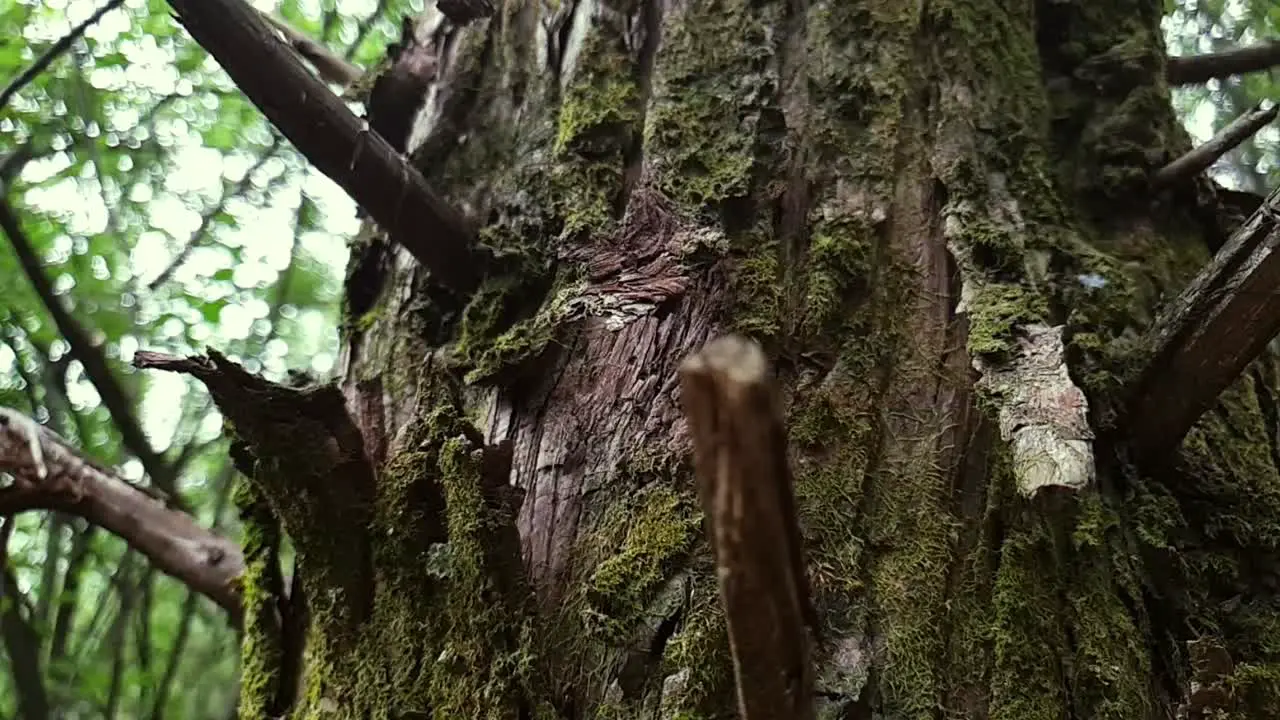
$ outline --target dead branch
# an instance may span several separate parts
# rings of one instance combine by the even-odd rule
[[[211,348],[205,356],[180,357],[142,350],[134,354],[134,366],[189,374],[204,384],[243,448],[237,451],[233,444],[233,458],[262,494],[300,552],[319,567],[331,570],[323,575],[333,586],[325,589],[344,599],[346,618],[355,624],[366,618],[373,585],[368,532],[374,498],[374,470],[365,453],[363,434],[348,412],[342,392],[333,384],[296,388],[272,383],[248,371]]]
[[[1235,49],[1219,53],[1168,58],[1166,72],[1170,85],[1183,85],[1204,83],[1211,79],[1228,77],[1267,69],[1280,64],[1280,40],[1248,47]]]
[[[55,60],[69,49],[76,39],[82,36],[87,29],[98,21],[107,13],[123,4],[123,0],[111,0],[65,35],[60,38],[26,70],[8,84],[0,93],[0,109],[6,106],[13,96],[33,80]]]
[[[1128,392],[1128,424],[1135,450],[1141,460],[1155,460],[1170,453],[1194,424],[1280,330],[1280,302],[1276,302],[1276,290],[1280,285],[1280,234],[1277,230],[1280,190],[1270,194],[1256,213],[1235,233],[1184,291],[1164,309],[1148,333],[1148,358]]]
[[[304,66],[294,52],[255,11],[240,0],[169,0],[180,23],[221,65],[253,104],[323,173],[343,188],[375,221],[431,271],[435,281],[462,294],[475,288],[484,274],[484,257],[476,244],[472,228],[463,215],[430,189],[422,175],[385,141],[354,116],[344,103]]]
[[[1156,173],[1154,181],[1157,186],[1167,186],[1194,176],[1209,167],[1222,156],[1242,143],[1274,120],[1280,112],[1280,105],[1273,105],[1265,110],[1260,102],[1224,127],[1209,140],[1168,164]]]
[[[236,623],[241,619],[241,609],[238,579],[246,567],[238,545],[198,525],[189,514],[169,508],[96,462],[82,456],[60,436],[13,409],[0,407],[0,471],[11,474],[16,482],[0,490],[0,516],[38,509],[51,509],[77,515],[125,540],[130,547],[146,556],[155,567],[181,581],[227,610]]]
[[[134,405],[109,365],[102,346],[91,339],[89,333],[62,304],[16,214],[4,197],[0,194],[0,228],[7,236],[24,273],[70,348],[70,355],[79,361],[110,415],[126,448],[139,460],[153,484],[181,509],[186,510],[176,492],[176,480],[173,469],[151,445],[134,411]]]
[[[786,439],[770,368],[761,348],[751,341],[731,336],[713,341],[684,361],[680,369],[682,402],[692,436],[699,494],[713,540],[735,669],[740,713],[744,720],[813,718],[813,672],[805,624],[815,628],[786,452]]]
[[[262,13],[263,17],[279,31],[298,54],[312,64],[321,78],[328,82],[334,83],[345,88],[360,79],[364,70],[334,53],[325,46],[283,20],[267,13]]]

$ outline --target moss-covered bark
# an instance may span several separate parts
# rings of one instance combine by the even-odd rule
[[[869,707],[889,718],[1150,718],[1171,716],[1196,676],[1227,717],[1280,717],[1280,606],[1272,599],[1280,521],[1275,364],[1263,360],[1188,437],[1173,471],[1132,467],[1114,426],[1116,390],[1135,364],[1135,340],[1159,301],[1189,279],[1223,228],[1202,227],[1184,200],[1190,189],[1155,195],[1148,174],[1186,148],[1167,99],[1157,0],[811,0],[581,0],[555,3],[503,2],[496,17],[448,32],[439,83],[416,134],[415,161],[434,184],[483,223],[482,237],[504,265],[457,314],[406,255],[367,237],[357,253],[344,385],[379,473],[371,527],[373,607],[358,626],[330,624],[324,598],[314,612],[297,718],[708,718],[733,716],[731,663],[692,487],[674,369],[687,353],[720,331],[747,332],[770,348],[786,391],[802,524],[826,642],[819,652],[819,702],[827,718]],[[1098,482],[1084,489],[1021,493],[1019,463],[996,421],[1011,399],[981,373],[1014,366],[1027,327],[1066,325],[1068,365],[1091,405]],[[269,681],[273,655],[249,630],[246,688]],[[1223,673],[1187,654],[1194,638],[1201,657],[1230,656]]]

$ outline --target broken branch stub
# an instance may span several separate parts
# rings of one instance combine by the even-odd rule
[[[1197,420],[1280,331],[1280,303],[1275,295],[1280,287],[1280,227],[1280,191],[1274,191],[1177,298],[1164,309],[1147,335],[1148,357],[1128,392],[1130,439],[1139,460],[1155,460],[1175,449]]]
[[[814,683],[806,625],[815,626],[786,451],[786,436],[770,367],[759,344],[731,336],[717,339],[685,360],[680,369],[682,403],[692,437],[698,489],[716,556],[722,602],[725,612],[734,664],[740,713],[743,720],[804,719],[814,718],[813,699]]]

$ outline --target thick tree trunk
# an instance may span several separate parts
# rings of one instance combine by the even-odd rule
[[[1174,717],[1195,679],[1200,693],[1179,712],[1197,718],[1213,706],[1249,718],[1280,717],[1280,608],[1272,598],[1280,529],[1273,363],[1259,364],[1192,433],[1177,460],[1157,470],[1132,466],[1113,420],[1133,341],[1162,297],[1182,287],[1222,234],[1187,202],[1154,194],[1146,178],[1187,148],[1168,102],[1158,0],[830,0],[581,0],[561,3],[503,2],[495,17],[448,29],[431,10],[418,32],[442,49],[435,84],[409,146],[428,181],[477,220],[505,268],[468,299],[446,292],[403,251],[370,231],[352,253],[343,387],[379,472],[370,495],[341,516],[283,512],[311,615],[296,718],[709,718],[735,715],[731,658],[693,481],[676,371],[679,361],[718,333],[743,332],[768,348],[784,390],[809,573],[822,624],[817,701],[824,717],[1118,719]],[[1087,488],[1034,488],[1011,408],[1038,338],[1051,342],[1063,325],[1070,373],[1089,401],[1098,477]],[[248,620],[243,712],[276,706],[282,653]],[[251,546],[245,616],[262,612],[264,574]],[[255,542],[273,547],[271,521],[255,515]],[[1090,479],[1058,461],[1060,486]],[[1058,439],[1088,448],[1087,429]]]

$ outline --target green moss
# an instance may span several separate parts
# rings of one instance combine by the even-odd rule
[[[769,65],[775,51],[769,30],[781,16],[779,3],[769,3],[762,7],[746,0],[713,0],[686,6],[681,12],[680,21],[668,24],[669,34],[663,33],[662,61],[654,79],[654,95],[644,129],[646,156],[658,171],[659,187],[687,213],[696,214],[727,199],[748,196],[756,163],[756,135],[763,115],[775,109],[776,69]]]
[[[671,639],[664,655],[664,675],[681,674],[682,680],[677,691],[662,697],[662,716],[709,720],[736,716],[734,695],[735,687],[729,639],[719,599],[719,587],[713,564],[708,559],[696,568],[688,608],[679,630]],[[703,547],[703,558],[710,549]]]
[[[559,157],[553,181],[565,224],[564,232],[569,235],[588,230],[600,231],[611,223],[622,185],[626,154],[641,132],[642,112],[636,65],[627,49],[627,40],[619,31],[620,23],[602,20],[591,24],[582,42],[573,79],[565,90],[559,116],[555,149]]]
[[[968,349],[974,355],[1009,356],[1016,350],[1016,331],[1033,322],[1045,319],[1048,313],[1047,300],[1042,293],[1035,292],[1018,285],[992,283],[986,286],[973,297],[968,307],[970,322]]]
[[[584,288],[576,269],[566,267],[559,271],[545,299],[535,294],[535,278],[499,279],[488,282],[478,291],[465,310],[459,329],[458,339],[453,349],[453,362],[466,370],[465,382],[474,383],[489,378],[503,370],[538,356],[552,339],[570,311],[569,303]],[[513,321],[511,317],[526,313],[528,307],[536,307],[532,314]]]
[[[594,639],[610,643],[623,643],[644,617],[654,596],[684,561],[694,544],[701,526],[701,515],[693,499],[665,487],[649,487],[629,502],[613,504],[595,530],[584,537],[584,546],[609,549],[608,555],[598,562],[584,586],[583,625]]]
[[[279,625],[275,617],[277,597],[272,588],[272,578],[278,577],[279,570],[277,553],[281,539],[279,524],[272,514],[265,500],[248,479],[241,477],[236,482],[232,498],[240,511],[243,531],[242,545],[246,567],[240,578],[244,616],[244,629],[241,641],[240,713],[248,717],[265,717],[274,714],[280,686],[282,651]]]
[[[992,628],[994,663],[991,676],[990,717],[994,720],[1059,720],[1068,715],[1063,659],[1067,643],[1057,591],[1061,582],[1055,570],[1055,550],[1051,536],[1038,518],[1023,516],[1004,537],[994,590]]]

